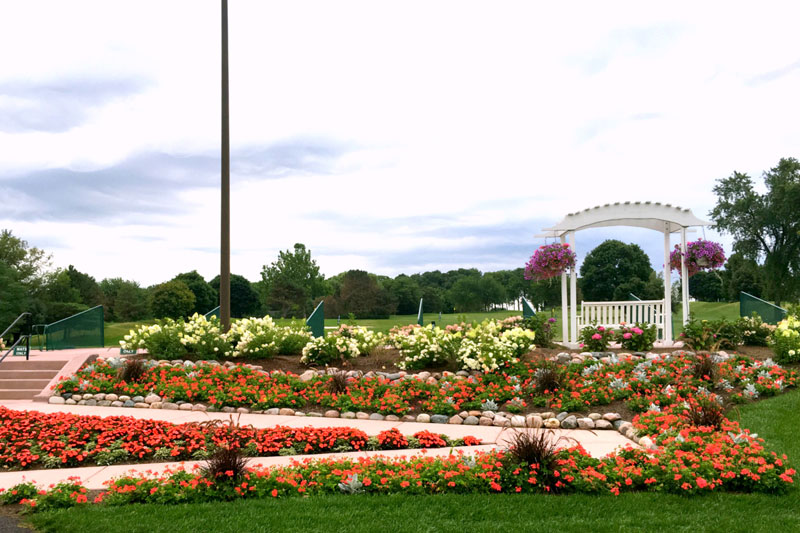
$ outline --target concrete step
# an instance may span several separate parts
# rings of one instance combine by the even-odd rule
[[[40,389],[14,389],[10,390],[0,390],[0,400],[27,400],[32,399],[38,394],[43,391]]]
[[[0,379],[45,379],[50,380],[58,374],[58,370],[5,370],[0,364]]]
[[[4,390],[37,389],[40,391],[46,387],[49,383],[51,379],[0,379],[0,391]]]
[[[0,370],[48,370],[57,371],[61,370],[67,361],[59,360],[39,360],[39,361],[32,359],[27,361],[23,360],[11,360],[8,358],[0,364]]]

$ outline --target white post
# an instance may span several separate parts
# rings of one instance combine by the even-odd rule
[[[664,312],[664,343],[669,346],[672,342],[672,320],[671,297],[671,276],[670,259],[671,247],[669,225],[666,221],[664,233],[664,304],[663,308]]]
[[[577,324],[577,265],[571,269],[570,283],[571,317],[571,342],[576,344],[578,339]],[[569,232],[569,243],[574,253],[575,251],[575,231],[573,230]]]
[[[683,308],[683,322],[684,326],[688,322],[689,316],[689,286],[688,271],[685,260],[687,250],[686,237],[686,228],[682,226],[681,233],[681,250],[684,259],[682,262],[681,277]]]
[[[569,329],[567,289],[567,276],[566,271],[561,274],[561,290],[562,312],[562,318],[561,322],[562,326],[562,342],[566,345],[568,342]],[[564,244],[566,240],[565,236],[563,233],[560,239],[562,244]]]

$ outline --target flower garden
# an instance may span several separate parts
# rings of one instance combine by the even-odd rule
[[[38,510],[98,503],[104,504],[201,502],[330,494],[602,493],[651,492],[698,494],[713,492],[785,493],[795,482],[796,472],[787,459],[725,414],[732,404],[752,403],[797,387],[796,355],[800,349],[800,323],[795,316],[772,328],[753,317],[731,324],[695,320],[685,331],[686,350],[652,353],[652,331],[640,325],[622,325],[615,329],[587,328],[585,352],[538,356],[534,343],[547,321],[527,322],[519,318],[437,328],[408,326],[383,336],[349,325],[321,339],[312,339],[301,326],[277,327],[268,318],[243,321],[223,336],[214,322],[195,317],[191,321],[166,323],[132,332],[125,345],[146,349],[153,357],[128,361],[116,358],[93,361],[57,385],[50,403],[303,415],[398,420],[515,427],[506,448],[444,456],[309,458],[283,466],[184,471],[129,475],[115,480],[100,494],[91,495],[74,479],[42,491],[28,482],[2,493],[1,500]],[[252,428],[229,424],[179,424],[126,418],[30,413],[1,409],[0,462],[14,469],[214,458],[217,451],[234,450],[244,457],[367,450],[410,449],[477,445],[480,441],[470,436],[456,441],[430,430],[407,435],[391,429],[371,438],[355,428]],[[631,445],[605,457],[592,457],[578,445],[559,441],[544,428],[615,429],[632,440]],[[389,346],[397,351],[399,372],[343,370],[323,365],[343,363]],[[248,360],[291,354],[310,366],[302,375],[236,362],[246,354]],[[719,350],[725,341],[734,346],[745,341],[768,344],[776,358],[761,360]],[[630,421],[593,412],[625,412]],[[611,341],[623,346],[614,353],[606,351]]]

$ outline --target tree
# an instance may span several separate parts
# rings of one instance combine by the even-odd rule
[[[643,250],[637,244],[626,244],[617,240],[606,240],[587,254],[580,269],[580,285],[584,298],[588,301],[615,301],[618,297],[626,301],[628,296],[621,293],[628,292],[632,288],[643,288],[651,278],[652,269],[649,259]],[[622,291],[616,290],[622,286]]]
[[[151,294],[151,309],[155,318],[171,318],[176,319],[186,317],[190,315],[195,306],[195,298],[194,294],[183,281],[173,280],[153,287]]]
[[[800,290],[800,218],[796,209],[800,202],[800,162],[794,158],[781,158],[776,167],[762,173],[767,192],[760,194],[754,190],[753,179],[746,174],[735,171],[730,177],[719,180],[713,190],[717,197],[717,203],[710,215],[718,230],[729,233],[734,237],[733,249],[747,258],[757,261],[762,259],[765,277],[765,295],[779,305],[783,302],[795,298]]]
[[[27,242],[12,235],[11,231],[3,229],[0,233],[0,263],[4,263],[14,271],[16,280],[24,285],[31,291],[35,291],[43,286],[47,279],[47,275],[50,269],[51,256],[36,247],[29,247]]]
[[[384,286],[386,287],[397,307],[397,313],[403,315],[416,314],[419,309],[419,301],[423,294],[422,290],[414,279],[404,274],[400,274],[395,279],[384,282]]]
[[[90,307],[94,307],[103,303],[103,294],[99,285],[93,277],[77,270],[72,264],[68,268],[65,272],[70,281],[70,285],[78,291],[78,302]]]
[[[719,272],[723,282],[725,297],[728,301],[738,301],[741,292],[745,292],[753,296],[762,298],[764,285],[763,280],[762,269],[754,260],[745,258],[741,253],[734,253],[728,259],[724,269]]]
[[[194,313],[205,314],[219,305],[219,298],[216,290],[195,270],[194,271],[178,274],[172,281],[180,281],[184,283],[195,296],[195,303],[189,314],[190,315]]]
[[[258,293],[254,288],[252,283],[241,275],[232,274],[230,282],[231,292],[231,315],[235,318],[241,318],[254,316],[260,313],[261,301]],[[211,280],[210,284],[215,290],[219,291],[220,277],[217,276]]]
[[[17,274],[10,266],[3,262],[0,262],[0,333],[8,326],[22,313],[28,311],[29,296],[25,286],[17,279]]]
[[[358,318],[387,318],[395,312],[396,308],[389,292],[378,284],[377,277],[361,270],[351,270],[344,273],[338,293],[325,299],[326,311],[332,315],[348,315],[352,313]]]
[[[325,282],[315,261],[311,259],[311,253],[302,243],[296,243],[293,251],[280,251],[278,260],[269,266],[264,266],[262,270],[262,283],[266,299],[266,305],[268,310],[281,316],[308,316],[313,309],[313,301],[326,293]]]
[[[709,272],[701,271],[689,278],[689,294],[699,301],[712,302],[716,302],[724,299],[723,280],[719,273],[715,272]]]
[[[149,316],[147,291],[134,281],[123,280],[122,278],[108,278],[101,281],[100,286],[103,296],[104,313],[106,321],[119,321],[124,322],[144,319]]]

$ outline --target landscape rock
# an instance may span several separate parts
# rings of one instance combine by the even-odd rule
[[[178,409],[184,411],[192,411],[192,404],[188,403],[183,403],[179,405]]]
[[[430,423],[431,419],[430,415],[425,413],[422,413],[416,416],[416,422],[423,423]]]
[[[48,399],[48,403],[53,404],[57,404],[61,405],[65,404],[66,400],[63,397],[59,396],[52,396]]]
[[[595,422],[590,418],[586,417],[584,418],[578,418],[577,421],[578,428],[583,429],[594,429],[595,427]]]
[[[479,425],[484,426],[492,426],[493,422],[492,418],[485,417],[481,416],[479,420]]]
[[[140,403],[145,401],[144,397],[142,396],[137,396],[139,395],[132,397],[131,400],[135,403]]]
[[[171,402],[164,402],[162,406],[162,409],[169,410],[176,410],[179,408],[178,404]],[[114,402],[112,402],[112,406]]]
[[[456,425],[460,425],[464,422],[462,417],[458,415],[454,415],[449,419],[448,423],[451,424]]]
[[[525,427],[526,421],[525,417],[520,415],[515,415],[511,417],[510,421],[512,426],[515,427]]]
[[[355,419],[356,417],[356,413],[351,411],[348,411],[341,413],[341,418],[346,419]]]
[[[596,421],[602,418],[602,415],[598,413],[590,413],[588,416],[588,418],[593,419],[591,420]]]
[[[359,411],[359,412],[356,413],[356,419],[364,420],[368,420],[370,417],[369,413],[367,413]]]
[[[150,404],[143,402],[138,402],[133,405],[134,408],[143,409],[149,409],[151,404]]]
[[[151,409],[162,409],[163,403],[164,402],[154,402],[150,404],[149,405]]]
[[[390,415],[386,415],[385,418],[386,421],[395,422],[400,421],[400,419],[398,416],[391,414]]]
[[[293,416],[294,414],[294,410],[290,408],[281,408],[279,411],[279,415],[284,416]]]
[[[339,411],[335,410],[328,410],[324,412],[324,417],[329,418],[338,418],[341,416],[340,415]]]
[[[544,422],[543,418],[538,415],[528,415],[526,418],[527,426],[533,428],[540,428],[543,426]]]
[[[111,403],[111,407],[123,407],[123,402],[117,400],[112,402]],[[69,404],[69,401],[71,400],[67,400],[67,404]]]
[[[479,423],[479,418],[475,416],[471,415],[469,415],[463,420],[463,424],[466,425],[478,425]]]
[[[158,395],[154,394],[150,394],[144,398],[144,402],[150,404],[163,401],[162,400],[162,398]]]
[[[609,430],[613,428],[613,427],[612,423],[605,420],[599,419],[594,422],[594,425],[595,429],[602,430]]]
[[[385,416],[379,413],[373,413],[369,415],[369,420],[380,421],[380,420],[384,420]]]
[[[494,416],[493,422],[493,426],[501,427],[505,427],[509,422],[509,419],[502,415],[498,414]]]
[[[439,414],[435,414],[431,416],[431,421],[432,423],[443,424],[447,424],[449,420],[449,416]]]
[[[561,412],[557,414],[555,418],[559,420],[561,422],[566,419],[569,415],[567,412]]]
[[[247,414],[251,412],[252,411],[248,408],[244,407],[240,407],[236,409],[236,412],[242,414]]]
[[[544,420],[544,426],[547,428],[554,429],[559,428],[561,427],[561,423],[558,419],[554,418],[548,418]]]
[[[577,426],[577,416],[571,415],[561,420],[561,427],[564,429],[575,429]]]
[[[123,407],[130,408],[134,407],[136,403],[129,399],[123,402]]]
[[[118,400],[119,398],[118,394],[110,393],[105,395],[105,399],[113,402]]]
[[[313,370],[308,370],[304,372],[298,377],[299,380],[303,382],[307,382],[314,378],[316,376],[316,372]]]
[[[602,418],[607,421],[612,422],[618,420],[622,418],[620,414],[616,413],[605,413]]]
[[[207,406],[199,403],[192,406],[192,411],[196,411],[203,412],[207,411]]]
[[[104,407],[108,407],[111,406],[112,402],[108,400],[100,400],[102,401],[98,401],[98,406]]]

